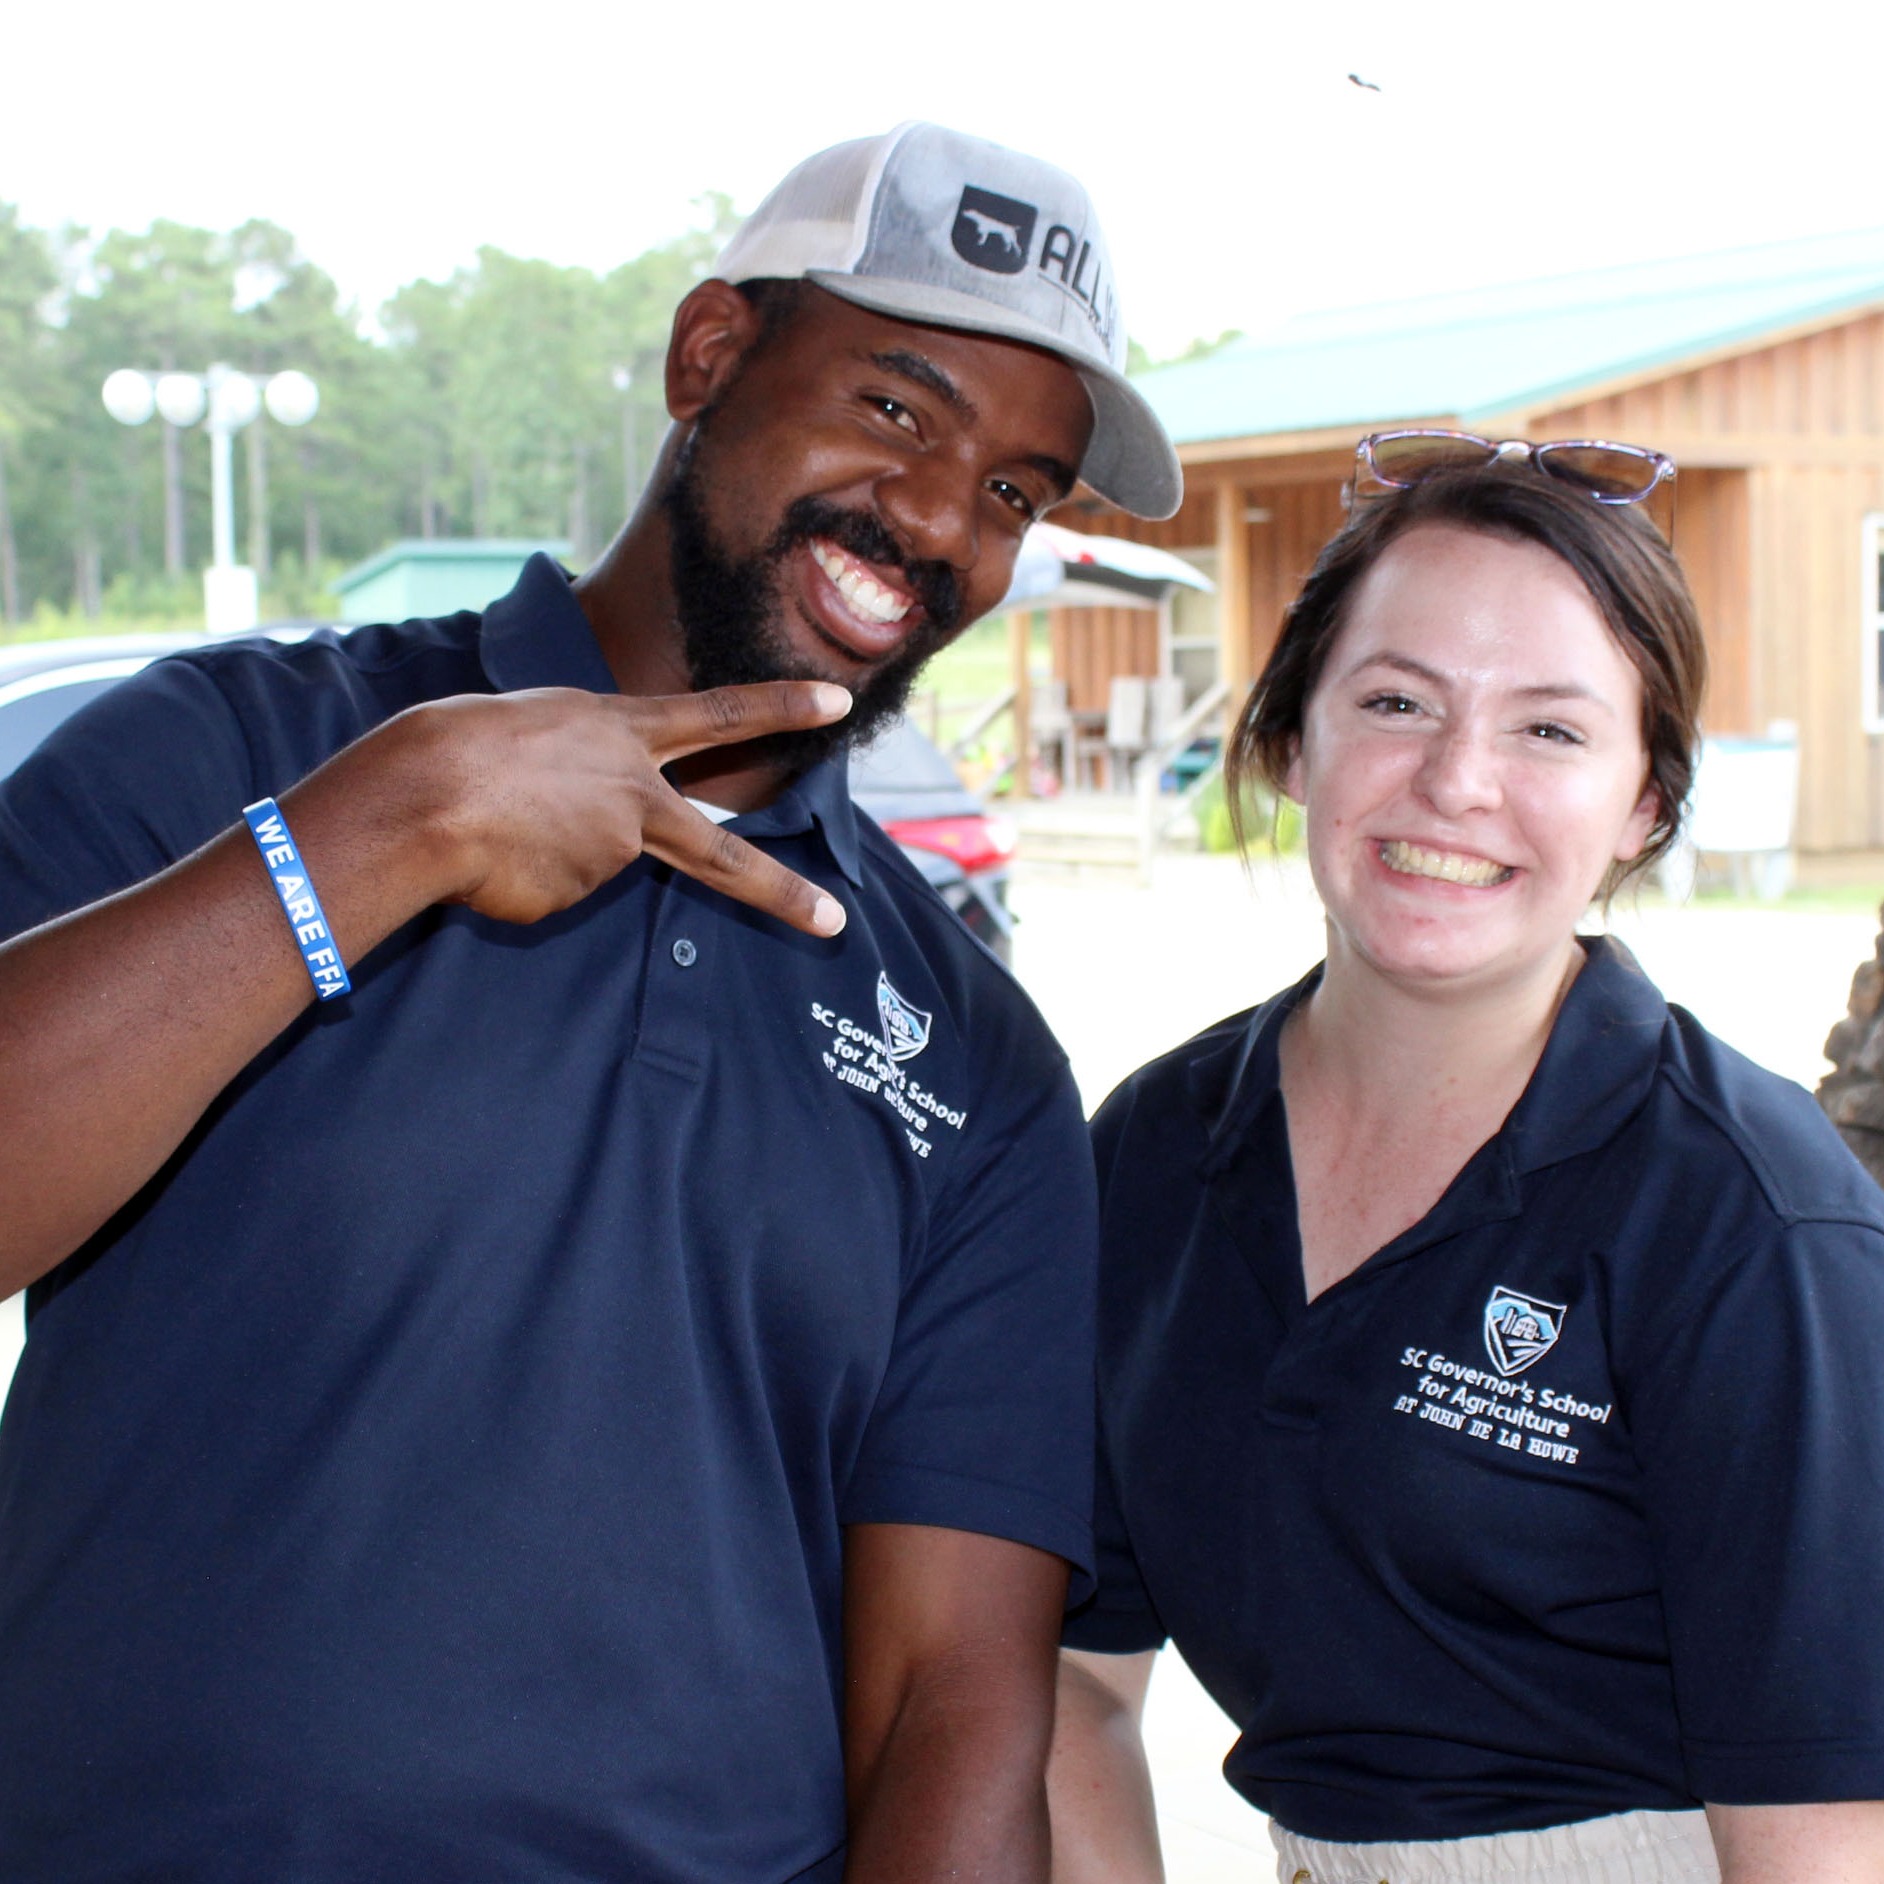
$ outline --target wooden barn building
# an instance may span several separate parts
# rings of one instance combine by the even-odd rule
[[[1192,698],[1221,677],[1238,699],[1270,648],[1281,611],[1342,514],[1340,492],[1361,434],[1401,424],[1436,424],[1499,438],[1604,438],[1657,446],[1678,462],[1676,539],[1702,609],[1711,655],[1710,734],[1765,734],[1777,721],[1797,727],[1800,773],[1796,844],[1806,852],[1884,849],[1884,230],[1312,315],[1196,360],[1152,370],[1138,381],[1178,441],[1188,492],[1176,519],[1148,525],[1101,510],[1076,519],[1081,527],[1133,537],[1186,555],[1216,581],[1216,595],[1184,596],[1163,619],[1143,610],[1055,615],[1054,664],[1075,709],[1103,709],[1113,675],[1183,675]]]

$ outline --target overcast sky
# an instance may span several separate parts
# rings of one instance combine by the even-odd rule
[[[1291,311],[1843,229],[1884,227],[1884,5],[1802,0],[1765,8],[1660,0],[1615,5],[1459,0],[1026,7],[836,0],[796,7],[721,0],[508,3],[335,0],[316,8],[176,0],[158,11],[19,4],[0,23],[0,194],[35,224],[143,227],[158,215],[225,229],[253,215],[283,223],[365,310],[415,275],[445,276],[483,244],[603,270],[686,226],[694,197],[718,187],[748,210],[791,163],[821,145],[928,116],[1038,152],[1081,175],[1106,221],[1129,330],[1159,353],[1227,327],[1257,328]]]

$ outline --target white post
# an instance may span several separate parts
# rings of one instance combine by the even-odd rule
[[[208,426],[212,449],[212,562],[215,567],[226,568],[234,564],[234,533],[232,467],[232,432],[226,425],[217,423],[213,413]]]

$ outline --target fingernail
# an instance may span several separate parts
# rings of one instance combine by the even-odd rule
[[[834,935],[844,928],[847,918],[845,910],[836,900],[827,895],[821,895],[814,908],[812,918],[813,925],[817,932],[823,935]],[[831,689],[833,693],[842,689]]]
[[[832,684],[821,684],[818,689],[817,702],[819,710],[833,719],[848,713],[852,704],[852,697],[849,691],[840,686]]]

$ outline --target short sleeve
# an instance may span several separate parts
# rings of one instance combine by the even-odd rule
[[[1061,1637],[1065,1646],[1103,1653],[1134,1653],[1163,1646],[1168,1635],[1152,1601],[1131,1542],[1120,1502],[1102,1389],[1096,1421],[1097,1449],[1094,1490],[1095,1586],[1084,1602],[1070,1609]],[[1101,1193],[1101,1287],[1107,1287],[1106,1232],[1117,1228],[1115,1179],[1121,1162],[1121,1149],[1134,1110],[1134,1085],[1130,1081],[1110,1096],[1095,1117],[1091,1129],[1095,1166]]]
[[[1063,1060],[1034,1080],[991,1056],[981,1117],[932,1213],[926,1247],[903,1293],[892,1354],[840,1512],[843,1523],[924,1523],[1002,1537],[1055,1553],[1075,1566],[1075,1596],[1090,1586],[1096,1206],[1089,1145],[1075,1087]]]
[[[1169,1638],[1141,1574],[1117,1499],[1105,1437],[1103,1410],[1098,1421],[1099,1445],[1094,1484],[1094,1535],[1095,1587],[1087,1600],[1069,1612],[1062,1631],[1063,1646],[1101,1653],[1126,1654],[1161,1648]]]
[[[1661,1582],[1683,1746],[1694,1795],[1716,1804],[1791,1803],[1884,1797],[1884,1341],[1884,1233],[1866,1223],[1811,1221],[1789,1225],[1726,1265],[1710,1264],[1705,1284],[1664,1304],[1628,1407]]]
[[[120,682],[61,724],[0,786],[0,940],[139,883],[201,846],[235,819],[254,795],[251,753],[233,709],[213,678],[193,661],[172,659],[156,662]]]

